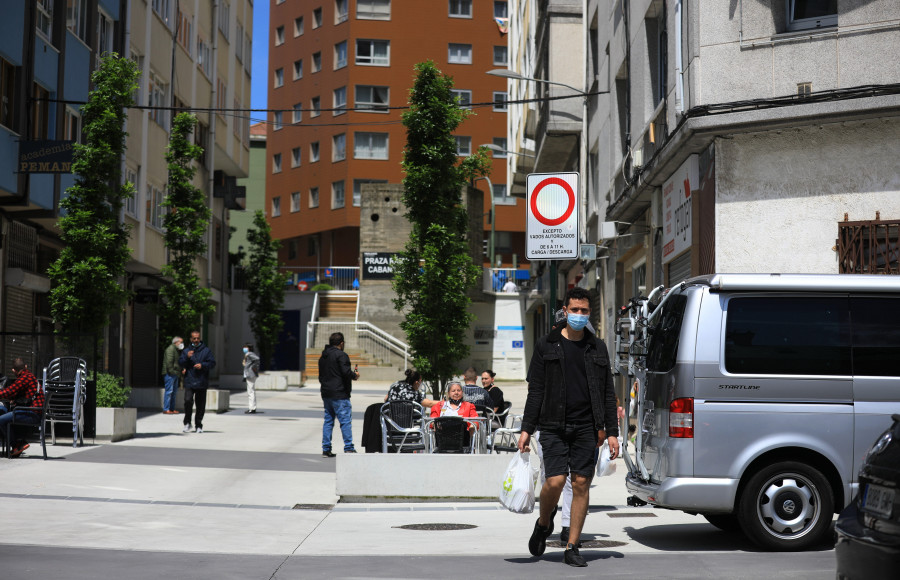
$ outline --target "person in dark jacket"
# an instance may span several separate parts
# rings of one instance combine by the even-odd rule
[[[356,453],[353,443],[351,426],[352,410],[350,399],[353,380],[359,379],[360,374],[352,369],[349,357],[344,351],[344,337],[342,333],[338,332],[332,334],[319,359],[319,380],[324,409],[324,417],[322,447],[322,455],[327,458],[336,457],[332,450],[332,435],[336,417],[339,422],[343,439],[345,453]]]
[[[182,373],[182,369],[178,364],[180,350],[181,352],[184,347],[183,339],[178,336],[174,336],[170,344],[164,351],[162,372],[163,371],[165,391],[164,391],[163,414],[179,414],[175,408],[175,404],[179,381]]]
[[[181,351],[179,363],[184,370],[184,400],[185,412],[183,433],[191,432],[191,416],[194,404],[196,401],[196,413],[194,424],[197,433],[203,433],[202,423],[205,412],[209,374],[210,370],[215,367],[216,363],[212,351],[201,340],[199,331],[195,330],[190,333],[190,344]]]
[[[539,428],[546,480],[540,494],[540,514],[529,542],[529,550],[533,556],[540,556],[546,548],[546,539],[553,533],[553,519],[567,476],[571,474],[573,494],[569,532],[564,561],[568,565],[582,567],[588,565],[578,551],[579,539],[589,503],[589,489],[597,461],[596,449],[608,439],[611,459],[615,458],[619,451],[616,401],[608,354],[604,343],[585,328],[590,315],[590,294],[584,288],[574,287],[567,292],[564,303],[567,324],[556,326],[536,343],[527,375],[528,391],[518,446],[520,451],[527,452],[532,434]]]

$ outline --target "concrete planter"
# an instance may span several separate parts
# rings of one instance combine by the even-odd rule
[[[136,433],[137,408],[96,408],[96,438],[100,440],[107,440],[114,442],[133,438]]]

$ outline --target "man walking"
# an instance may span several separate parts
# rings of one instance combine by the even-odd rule
[[[196,433],[203,433],[203,419],[205,412],[208,385],[209,371],[217,365],[212,352],[201,340],[199,331],[195,330],[190,333],[190,346],[183,350],[179,360],[180,366],[185,369],[184,378],[184,385],[185,393],[184,397],[185,413],[183,433],[191,432],[191,416],[194,404],[196,403],[196,413],[194,423]]]
[[[165,391],[164,391],[163,414],[175,414],[179,413],[175,409],[175,399],[179,380],[182,370],[179,364],[179,353],[184,347],[183,340],[181,337],[175,336],[165,350],[163,358],[163,371]]]
[[[350,401],[353,380],[359,379],[359,373],[352,370],[349,357],[344,351],[344,335],[336,331],[331,336],[319,359],[319,380],[324,409],[324,417],[322,447],[322,456],[328,458],[336,457],[332,450],[332,436],[335,418],[339,421],[343,440],[345,453],[356,453],[352,439],[352,409]]]
[[[567,324],[555,327],[535,345],[527,376],[528,390],[518,447],[523,452],[529,451],[530,436],[539,428],[546,479],[540,494],[540,514],[529,542],[529,552],[537,557],[545,552],[547,538],[552,534],[557,502],[565,485],[567,475],[571,474],[573,495],[568,539],[563,559],[567,565],[581,567],[588,566],[577,547],[589,503],[589,489],[596,465],[596,450],[607,438],[612,459],[619,453],[616,401],[606,346],[585,328],[590,314],[590,296],[587,290],[575,286],[566,293],[564,304]]]

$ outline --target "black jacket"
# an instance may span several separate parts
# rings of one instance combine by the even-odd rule
[[[341,349],[330,345],[326,345],[319,360],[319,380],[321,387],[321,394],[322,398],[339,399],[349,399],[352,388],[352,381],[356,378],[351,366],[349,356]]]
[[[200,389],[208,388],[209,371],[217,365],[212,352],[205,343],[201,342],[199,346],[195,347],[191,344],[186,344],[179,358],[179,363],[186,371],[184,378],[184,384],[185,388]],[[193,367],[198,362],[201,366],[200,370]],[[194,352],[193,356],[189,357],[187,352]]]
[[[566,392],[564,367],[566,363],[562,342],[562,330],[566,325],[560,325],[538,340],[535,346],[528,372],[528,391],[522,424],[522,430],[532,435],[535,430],[560,428],[564,426],[566,415]],[[591,402],[592,415],[595,429],[605,429],[607,436],[619,436],[616,401],[608,354],[605,344],[585,328],[584,332],[588,342],[585,352],[586,375]]]

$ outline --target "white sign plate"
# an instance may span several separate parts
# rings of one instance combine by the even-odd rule
[[[698,155],[694,154],[689,157],[672,175],[663,185],[663,240],[662,263],[667,263],[692,246],[692,192],[699,188],[699,168]]]
[[[526,202],[526,257],[530,260],[575,259],[579,257],[578,221],[579,217],[580,175],[574,171],[569,173],[537,173],[528,175],[526,183],[527,195]]]

